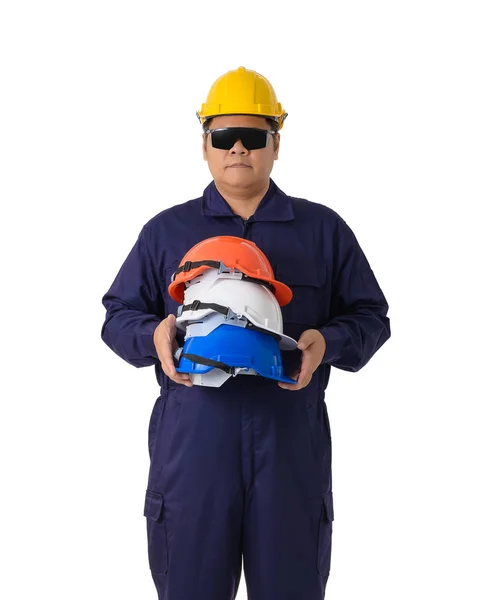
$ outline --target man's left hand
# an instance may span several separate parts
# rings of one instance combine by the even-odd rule
[[[302,359],[300,367],[291,377],[298,380],[296,384],[290,384],[279,382],[278,384],[281,388],[294,391],[304,388],[310,383],[313,374],[321,362],[326,350],[326,343],[322,334],[316,329],[310,329],[303,332],[298,341],[297,348],[302,351]]]

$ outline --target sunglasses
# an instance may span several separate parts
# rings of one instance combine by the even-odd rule
[[[268,143],[268,135],[273,135],[276,131],[257,128],[237,127],[232,127],[228,128],[206,129],[204,133],[210,134],[212,147],[225,150],[230,150],[234,145],[239,138],[244,146],[247,150],[260,149],[266,147]]]

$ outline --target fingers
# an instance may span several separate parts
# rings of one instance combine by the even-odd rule
[[[307,386],[310,382],[312,378],[312,362],[310,358],[304,354],[302,358],[302,362],[300,370],[295,371],[295,372],[292,376],[294,379],[298,373],[297,384],[292,384],[280,382],[277,384],[282,388],[288,390],[294,391],[299,390]]]
[[[293,379],[297,379],[301,372],[301,368],[300,367],[298,368],[289,376]]]
[[[309,375],[301,379],[298,379],[296,384],[292,384],[281,382],[278,383],[278,386],[284,389],[292,391],[297,391],[307,386],[310,382],[312,378],[312,375]]]
[[[315,330],[309,329],[311,330],[305,330],[300,337],[297,344],[297,348],[303,351],[307,349],[310,346],[318,339],[317,334],[318,332]]]
[[[170,372],[166,372],[164,368],[164,371],[169,378],[170,379],[176,383],[184,385],[188,387],[192,387],[193,385],[188,374],[184,373],[177,373],[176,371],[174,376]]]
[[[174,365],[167,362],[166,363],[162,362],[161,365],[164,372],[171,380],[179,384],[183,384],[190,388],[193,385],[190,378],[189,374],[185,373],[178,373]]]
[[[159,330],[156,334],[156,343],[157,353],[160,359],[162,368],[164,372],[170,379],[176,383],[185,385],[190,388],[193,384],[188,373],[177,373],[174,361],[174,353],[177,348],[177,342],[175,338],[176,333],[175,316],[171,314],[158,325]]]

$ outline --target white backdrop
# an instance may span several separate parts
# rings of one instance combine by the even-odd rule
[[[215,78],[242,65],[268,77],[288,114],[272,176],[284,193],[324,203],[338,212],[353,229],[389,302],[392,337],[363,369],[355,374],[333,369],[326,397],[333,439],[334,525],[331,570],[325,597],[331,600],[490,599],[490,512],[489,261],[488,208],[490,194],[490,21],[485,2],[424,0],[284,4],[272,1],[176,3],[97,0],[28,2],[3,2],[0,11],[0,162],[2,291],[0,296],[3,327],[0,431],[2,487],[0,502],[1,597],[10,600],[41,598],[56,600],[157,599],[148,564],[143,503],[149,464],[147,437],[149,415],[159,391],[152,368],[135,369],[110,351],[99,336],[105,313],[101,301],[144,223],[164,208],[199,196],[212,178],[201,154],[201,129],[195,115]],[[237,599],[248,597],[243,576]]]

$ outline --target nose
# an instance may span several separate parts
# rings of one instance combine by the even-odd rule
[[[243,145],[240,139],[237,139],[235,143],[230,150],[230,154],[235,154],[239,153],[243,155],[246,155],[250,152]]]

